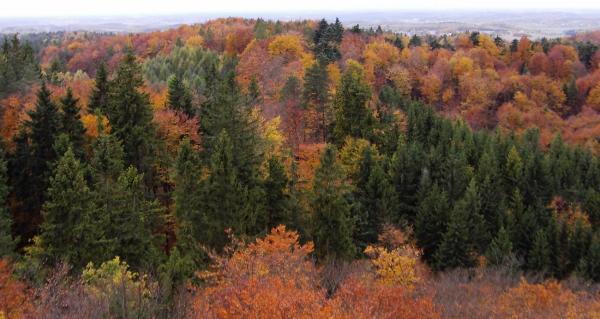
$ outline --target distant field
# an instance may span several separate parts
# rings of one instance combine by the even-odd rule
[[[600,29],[600,11],[587,11],[578,12],[548,11],[430,11],[378,12],[291,12],[269,13],[259,16],[262,18],[283,21],[326,18],[333,21],[337,16],[346,28],[358,24],[362,27],[376,29],[379,25],[385,30],[407,34],[436,35],[468,31],[478,31],[500,36],[508,40],[526,35],[533,39],[544,37],[554,38]],[[82,30],[120,33],[141,32],[169,29],[184,24],[202,23],[210,19],[222,17],[224,13],[191,13],[187,15],[155,16],[123,16],[101,17],[64,17],[4,19],[0,22],[0,34],[68,31],[78,31]],[[254,14],[232,12],[227,16],[238,16],[246,18],[259,18]]]

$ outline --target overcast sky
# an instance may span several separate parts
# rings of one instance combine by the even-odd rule
[[[0,0],[0,17],[51,16],[116,15],[120,14],[133,15],[187,13],[218,12],[223,14],[245,12],[302,11],[368,11],[422,9],[442,9],[446,8],[457,9],[544,9],[549,8],[578,10],[586,8],[600,9],[600,0],[501,0],[497,1],[481,0],[421,0],[413,1],[391,0],[377,0],[373,1],[361,0],[267,0],[260,1],[254,0],[97,0],[93,1],[85,0]]]

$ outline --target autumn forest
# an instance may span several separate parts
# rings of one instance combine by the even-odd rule
[[[437,35],[410,35],[323,20],[277,21],[259,19],[223,18],[167,30],[142,33],[49,32],[6,35],[0,45],[0,318],[528,318],[553,317],[586,318],[600,315],[600,30],[567,37],[507,40],[476,31]]]

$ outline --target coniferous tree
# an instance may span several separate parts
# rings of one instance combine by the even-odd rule
[[[175,189],[173,194],[174,204],[173,216],[175,217],[175,222],[178,227],[175,233],[177,240],[174,249],[170,257],[174,264],[179,264],[178,268],[173,270],[175,281],[182,281],[193,277],[194,272],[203,267],[206,261],[204,252],[200,245],[207,242],[211,235],[206,228],[208,225],[207,220],[207,216],[203,214],[201,207],[202,191],[201,184],[202,174],[200,157],[190,144],[188,139],[184,139],[180,146],[177,157],[175,167]]]
[[[509,259],[511,255],[512,251],[512,244],[506,231],[503,226],[501,227],[496,237],[492,241],[488,247],[486,251],[485,255],[488,265],[497,266],[505,264]]]
[[[258,82],[255,75],[253,74],[250,79],[247,90],[248,99],[251,106],[254,107],[258,106],[262,101],[261,98],[262,93],[258,84]]]
[[[537,231],[533,244],[532,248],[529,253],[527,261],[527,267],[529,270],[544,273],[550,269],[552,265],[550,257],[550,252],[548,244],[544,230],[541,229]]]
[[[584,219],[581,215],[576,217],[569,235],[569,246],[567,256],[569,265],[568,272],[574,271],[579,264],[581,260],[586,254],[588,250],[592,236],[591,228]]]
[[[371,96],[370,86],[365,80],[364,70],[358,63],[350,61],[347,69],[342,76],[336,92],[335,101],[335,117],[334,136],[336,144],[339,148],[343,145],[347,136],[354,138],[372,139],[372,127],[374,123],[374,119],[367,103]]]
[[[5,143],[0,137],[0,258],[10,257],[12,255],[18,241],[18,239],[12,239],[12,229],[11,231],[12,221],[10,208],[7,204],[7,200],[10,192],[10,188],[7,184],[7,162],[4,158],[4,151]]]
[[[582,258],[578,266],[578,274],[583,278],[590,281],[596,282],[600,282],[600,243],[598,235],[594,235],[592,239],[588,250],[586,256]]]
[[[289,201],[288,185],[290,181],[285,171],[285,168],[277,156],[272,156],[268,159],[267,166],[267,171],[268,175],[263,184],[265,195],[265,221],[261,222],[260,225],[266,225],[264,231],[268,232],[272,229],[280,225],[290,226],[291,218],[289,215],[290,202]]]
[[[481,157],[478,165],[475,178],[479,187],[479,194],[482,199],[480,211],[486,222],[486,227],[489,233],[493,234],[497,233],[501,227],[506,227],[506,209],[504,199],[504,189],[502,185],[501,177],[499,167],[495,153],[491,152],[485,152]]]
[[[352,242],[352,235],[354,226],[354,222],[350,217],[350,206],[344,195],[346,190],[345,181],[345,174],[343,170],[336,160],[337,154],[334,145],[327,145],[320,157],[320,164],[315,170],[315,175],[312,186],[309,202],[312,209],[312,236],[315,246],[315,255],[320,258],[330,255],[343,259],[350,259],[354,257],[356,248]]]
[[[232,160],[237,174],[236,178],[244,185],[250,187],[249,191],[256,191],[259,185],[258,168],[264,161],[264,152],[261,147],[262,140],[257,131],[258,125],[251,106],[246,102],[236,81],[235,71],[230,71],[225,78],[219,85],[213,105],[205,110],[201,122],[205,132],[203,138],[204,158],[210,158],[219,142],[219,137],[223,130],[227,131],[228,139],[231,144]]]
[[[66,94],[63,98],[60,99],[62,112],[59,116],[60,128],[61,133],[66,135],[75,155],[77,159],[83,162],[85,159],[85,150],[84,146],[85,140],[85,133],[87,130],[84,126],[79,113],[81,108],[78,104],[80,98],[74,98],[73,93],[70,87],[68,86]]]
[[[227,131],[223,130],[218,139],[211,161],[210,175],[203,186],[202,210],[206,216],[208,225],[206,230],[211,236],[206,243],[211,247],[220,250],[227,244],[228,240],[225,230],[229,229],[237,236],[243,237],[251,235],[251,231],[255,229],[258,209],[256,200],[260,200],[254,193],[255,189],[249,189],[248,184],[243,182],[239,177],[239,168],[235,165],[234,152],[234,146]]]
[[[443,234],[441,243],[435,253],[434,260],[434,269],[438,270],[453,269],[458,267],[463,268],[470,268],[478,265],[478,260],[475,251],[475,244],[472,236],[469,232],[469,221],[468,217],[467,204],[464,200],[460,200],[456,204],[449,217],[448,223],[446,227],[446,231]]]
[[[173,76],[168,80],[167,103],[167,107],[175,111],[184,113],[190,118],[194,118],[196,114],[193,108],[193,98],[186,84],[180,76]]]
[[[107,253],[113,256],[118,256],[134,269],[153,268],[160,264],[164,256],[157,245],[164,243],[164,235],[157,234],[156,231],[161,223],[161,214],[162,210],[157,199],[150,200],[143,184],[143,174],[138,174],[137,169],[132,166],[121,172],[116,187],[116,194],[112,199],[114,205],[102,229],[105,237],[109,243]]]
[[[115,77],[111,83],[109,95],[109,108],[106,114],[117,138],[123,142],[125,168],[132,165],[140,172],[147,172],[156,146],[156,123],[153,123],[153,110],[150,103],[149,94],[140,91],[144,83],[140,66],[136,61],[133,50],[130,46],[122,59]]]
[[[313,128],[314,139],[323,142],[327,140],[327,129],[332,117],[330,106],[330,97],[329,86],[330,80],[324,64],[317,62],[306,69],[302,94],[302,104],[309,114],[308,116],[314,120],[314,123],[309,123],[309,127]]]
[[[395,191],[396,198],[397,221],[401,220],[405,220],[411,223],[414,222],[418,207],[418,188],[420,179],[421,179],[424,167],[422,160],[424,155],[419,144],[415,143],[406,144],[399,142],[398,150],[393,155],[390,164],[389,180]]]
[[[58,159],[54,147],[55,141],[60,130],[58,106],[50,99],[51,93],[43,83],[38,92],[34,110],[28,112],[30,120],[25,121],[18,134],[13,139],[16,146],[13,154],[9,171],[11,175],[12,184],[17,200],[23,203],[20,207],[24,215],[18,225],[20,238],[26,241],[32,238],[34,234],[39,234],[39,225],[41,221],[40,212],[43,204],[46,200],[46,191],[49,186],[52,165]]]
[[[104,62],[101,62],[96,72],[94,81],[94,85],[88,106],[88,111],[94,114],[95,110],[99,110],[103,115],[107,115],[108,108],[109,88],[110,90],[109,72]]]
[[[445,191],[440,188],[436,181],[428,191],[425,198],[421,201],[415,221],[415,234],[417,238],[419,246],[423,248],[423,258],[433,266],[435,263],[435,254],[443,240],[442,236],[446,233],[449,217],[449,212],[450,208],[448,198]]]
[[[84,177],[84,167],[76,157],[73,151],[71,147],[58,162],[55,176],[50,179],[50,187],[48,191],[48,200],[44,205],[43,215],[44,221],[41,226],[42,233],[36,241],[36,247],[31,250],[32,255],[52,266],[60,261],[65,262],[80,270],[90,261],[89,249],[92,243],[88,243],[90,227],[85,222],[90,218],[86,215],[95,210],[93,199],[94,195],[88,187]]]

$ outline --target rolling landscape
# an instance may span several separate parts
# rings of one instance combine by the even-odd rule
[[[594,318],[600,315],[600,9],[508,9],[478,10],[309,10],[159,14],[8,16],[0,19],[0,319],[9,318]]]

